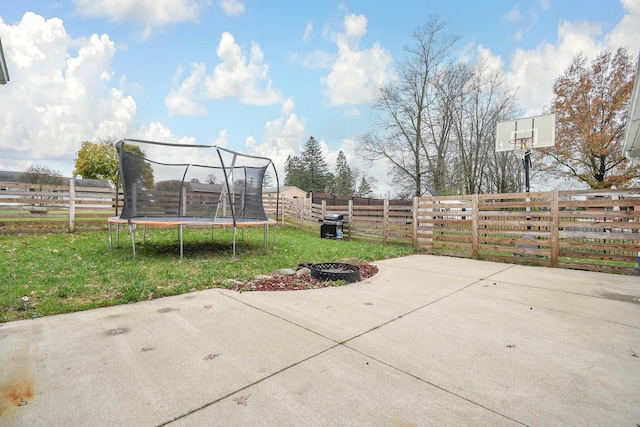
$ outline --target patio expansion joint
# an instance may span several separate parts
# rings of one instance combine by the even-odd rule
[[[521,425],[527,425],[519,421],[511,418],[481,404],[419,377],[398,367],[385,362],[365,353],[359,351],[348,345],[349,342],[378,329],[401,319],[406,316],[430,306],[464,290],[469,287],[487,278],[485,277],[474,281],[448,294],[434,300],[421,306],[408,311],[352,337],[341,341],[337,341],[297,323],[283,317],[241,300],[221,291],[220,294],[237,302],[288,323],[325,339],[333,343],[326,348],[280,369],[260,379],[235,390],[210,402],[204,404],[172,419],[159,424],[158,426],[165,426],[189,416],[228,398],[276,376],[290,369],[338,347],[342,347],[362,355],[381,364],[411,377],[425,384],[429,385],[449,394]]]
[[[450,293],[423,305],[408,311],[407,312],[357,335],[341,342],[339,344],[350,350],[362,355],[390,368],[450,395],[463,400],[473,405],[481,408],[520,425],[527,426],[527,424],[506,415],[448,389],[396,366],[350,346],[348,343],[371,332],[397,321],[411,314],[426,308],[454,295],[462,292],[468,288],[501,272],[500,271],[492,274],[486,277],[478,279]]]
[[[250,384],[244,386],[228,394],[203,405],[164,423],[160,424],[160,426],[168,425],[178,420],[186,417],[230,397],[246,390],[264,381],[274,377],[292,368],[317,357],[336,348],[341,347],[361,355],[408,376],[417,380],[422,383],[435,388],[445,393],[453,396],[520,425],[528,425],[490,408],[484,405],[443,387],[366,353],[360,351],[348,345],[349,342],[401,319],[410,314],[423,309],[462,291],[487,278],[482,278],[421,306],[408,311],[352,337],[341,341],[337,341],[297,323],[238,299],[226,293],[221,294],[235,301],[312,333],[333,342],[333,344],[322,350],[282,368],[275,372]]]

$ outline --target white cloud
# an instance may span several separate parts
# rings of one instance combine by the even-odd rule
[[[336,55],[322,51],[318,50],[306,55],[301,64],[306,68],[313,69],[330,68],[334,63],[336,59]]]
[[[203,115],[207,113],[207,109],[202,102],[203,101],[200,88],[204,85],[206,70],[206,66],[201,63],[192,63],[191,68],[191,75],[186,78],[177,88],[175,83],[179,80],[183,73],[183,68],[179,65],[174,78],[174,86],[165,100],[165,104],[169,112],[173,115]]]
[[[134,138],[150,141],[161,141],[170,143],[191,144],[197,143],[193,137],[184,137],[180,138],[174,135],[170,128],[159,122],[155,121],[143,126],[134,133]],[[170,157],[173,154],[169,153]]]
[[[549,10],[551,8],[549,0],[539,0],[538,2],[538,6],[541,11],[545,12]]]
[[[518,88],[519,101],[529,115],[541,113],[543,108],[551,104],[553,97],[552,89],[554,80],[564,73],[575,55],[581,52],[591,59],[605,48],[614,50],[620,47],[627,48],[630,54],[635,57],[640,49],[640,2],[636,0],[621,0],[622,7],[625,11],[623,18],[608,34],[604,34],[600,24],[586,21],[579,22],[561,21],[557,28],[558,41],[555,45],[545,41],[541,43],[535,48],[530,50],[518,49],[512,54],[508,71],[506,75],[511,84]],[[540,2],[540,7],[544,10],[545,2]]]
[[[200,8],[195,0],[73,0],[79,14],[87,16],[105,16],[116,22],[130,21],[145,26],[143,37],[148,38],[155,28],[174,23],[196,21],[200,12]]]
[[[511,23],[516,22],[518,22],[522,20],[522,13],[520,12],[519,5],[515,5],[510,11],[503,15],[502,19],[507,22]]]
[[[282,109],[281,110],[282,114],[287,115],[291,114],[293,111],[295,106],[295,102],[292,97],[288,97],[290,98],[285,99],[282,105]]]
[[[313,24],[310,22],[306,25],[305,30],[303,36],[303,40],[304,42],[308,42],[310,39],[313,33]]]
[[[363,15],[356,15],[352,14],[345,17],[344,22],[347,37],[352,37],[356,39],[360,38],[366,34],[367,28],[367,18]]]
[[[546,41],[541,43],[534,49],[528,50],[518,49],[513,53],[506,76],[509,82],[518,89],[518,99],[528,115],[540,114],[545,107],[549,106],[553,98],[552,88],[554,80],[561,75],[577,53],[583,52],[588,55],[600,51],[602,47],[597,40],[602,33],[599,25],[586,22],[575,23],[563,21],[559,24],[558,33],[558,44],[554,45]]]
[[[220,131],[218,135],[214,141],[214,145],[221,147],[227,147],[229,142],[227,130],[223,129],[224,130]]]
[[[522,40],[524,35],[522,30],[519,30],[515,32],[512,37],[514,41],[518,41],[518,42]]]
[[[608,35],[605,39],[605,44],[612,49],[616,49],[619,47],[626,47],[631,55],[636,56],[640,50],[640,1],[636,0],[620,0],[625,13],[622,19]]]
[[[338,54],[330,72],[322,81],[325,86],[327,100],[330,105],[359,104],[371,102],[374,98],[379,87],[393,80],[392,59],[390,53],[383,48],[376,42],[371,49],[359,49],[359,40],[366,32],[367,19],[362,15],[347,15],[343,22],[346,32],[334,34],[333,38],[338,48]]]
[[[288,156],[296,156],[300,154],[300,148],[308,138],[305,128],[305,123],[304,119],[300,119],[293,111],[294,105],[293,99],[289,98],[283,102],[283,106],[278,117],[265,123],[265,132],[259,144],[254,136],[248,137],[245,141],[245,145],[248,153],[259,156],[268,157],[273,161],[277,169],[281,182],[284,178],[284,166]]]
[[[244,13],[245,7],[243,3],[237,0],[219,0],[218,4],[228,16],[236,16]]]
[[[241,48],[230,33],[224,32],[217,49],[217,55],[220,61],[211,74],[206,74],[206,65],[202,63],[192,64],[191,74],[178,85],[179,80],[182,75],[182,70],[179,66],[175,77],[173,88],[164,101],[171,115],[187,115],[202,114],[207,111],[202,102],[206,99],[220,99],[235,98],[243,104],[256,105],[270,105],[279,102],[282,97],[279,91],[272,87],[272,82],[268,75],[269,66],[263,63],[264,57],[260,46],[256,43],[252,43],[248,60]]]
[[[136,115],[136,104],[134,100],[112,85],[113,72],[111,66],[115,51],[114,43],[105,35],[73,40],[67,36],[62,20],[55,18],[46,20],[40,16],[28,11],[15,25],[7,25],[0,21],[0,32],[11,77],[10,84],[0,87],[0,118],[0,168],[8,170],[23,170],[25,165],[24,159],[30,159],[30,164],[37,163],[63,165],[61,172],[69,176],[73,168],[76,154],[82,141],[113,137],[119,138],[131,131]]]

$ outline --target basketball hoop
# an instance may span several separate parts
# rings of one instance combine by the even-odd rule
[[[513,151],[521,160],[525,159],[527,153],[530,153],[533,146],[534,137],[521,137],[509,140],[509,144],[513,147]]]

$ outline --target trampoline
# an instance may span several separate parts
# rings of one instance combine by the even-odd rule
[[[146,227],[177,227],[181,260],[183,256],[183,227],[212,227],[212,231],[217,227],[233,227],[232,239],[233,257],[236,257],[236,240],[238,228],[263,226],[264,230],[265,251],[269,252],[269,226],[274,226],[273,245],[276,239],[277,220],[268,218],[263,205],[262,188],[269,166],[273,170],[277,187],[276,218],[279,214],[279,189],[277,172],[272,161],[267,158],[238,153],[218,146],[178,144],[130,139],[123,139],[115,144],[119,158],[119,183],[122,187],[122,192],[117,188],[115,216],[108,218],[109,239],[110,249],[113,250],[113,225],[116,229],[116,247],[119,243],[119,227],[127,224],[131,238],[133,258],[136,256],[135,236],[134,232],[137,226],[142,226],[146,234]]]

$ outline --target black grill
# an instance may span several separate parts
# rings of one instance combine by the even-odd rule
[[[321,227],[320,238],[327,238],[340,239],[343,237],[343,233],[344,215],[337,213],[327,213],[324,217]]]

